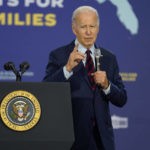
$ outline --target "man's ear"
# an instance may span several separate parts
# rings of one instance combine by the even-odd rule
[[[75,35],[76,35],[76,28],[74,24],[72,24],[72,30]]]
[[[100,25],[98,25],[98,32],[99,34],[100,26]]]

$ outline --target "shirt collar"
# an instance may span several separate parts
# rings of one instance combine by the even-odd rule
[[[82,44],[81,45],[77,39],[75,41],[75,46],[78,42],[79,44],[78,51],[84,53],[85,55],[87,48],[85,48]],[[91,51],[92,55],[94,55],[94,52],[95,48],[94,44],[89,48]]]

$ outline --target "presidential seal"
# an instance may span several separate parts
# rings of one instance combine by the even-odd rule
[[[11,129],[17,131],[25,131],[30,129],[36,125],[40,119],[41,111],[40,105],[36,97],[32,94],[26,91],[24,91],[18,90],[20,91],[16,91],[12,92],[5,96],[3,100],[2,101],[0,108],[1,117],[5,125]]]

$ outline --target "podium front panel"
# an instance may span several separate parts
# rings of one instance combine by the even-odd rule
[[[0,147],[6,149],[4,150],[11,149],[15,150],[18,148],[24,149],[41,150],[42,148],[52,150],[69,150],[74,140],[72,110],[70,91],[70,87],[69,83],[45,83],[29,82],[25,83],[5,82],[1,82],[0,85],[0,103],[1,103],[4,97],[8,94],[14,91],[21,90],[29,92],[35,96],[38,100],[40,104],[41,108],[41,116],[39,121],[32,129],[25,131],[15,131],[8,128],[3,122],[0,117]]]

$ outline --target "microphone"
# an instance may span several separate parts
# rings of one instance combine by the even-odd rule
[[[94,53],[95,57],[95,62],[96,70],[99,71],[100,71],[100,57],[104,55],[101,55],[101,51],[98,47],[98,49],[95,49]],[[97,85],[99,89],[102,89],[102,86],[99,84]]]
[[[98,71],[100,71],[100,58],[102,55],[101,54],[101,50],[99,49],[95,49],[94,53],[95,57],[95,63],[97,72]]]
[[[29,69],[30,66],[28,62],[22,62],[20,65],[20,69],[21,75],[22,77],[22,75],[25,71]]]
[[[8,71],[11,70],[13,71],[16,76],[18,73],[16,69],[15,70],[15,66],[13,62],[8,62],[4,64],[4,69]]]
[[[6,62],[8,63],[4,64],[4,69],[8,71],[11,70],[12,70],[16,76],[16,81],[21,81],[23,73],[30,67],[29,63],[25,62],[21,63],[20,65],[20,69],[18,72],[15,68],[15,66],[13,62]]]
[[[8,62],[4,64],[4,69],[8,71],[11,70],[13,71],[16,76],[16,81],[21,81],[21,76],[17,70],[16,71],[15,66],[13,62]]]

